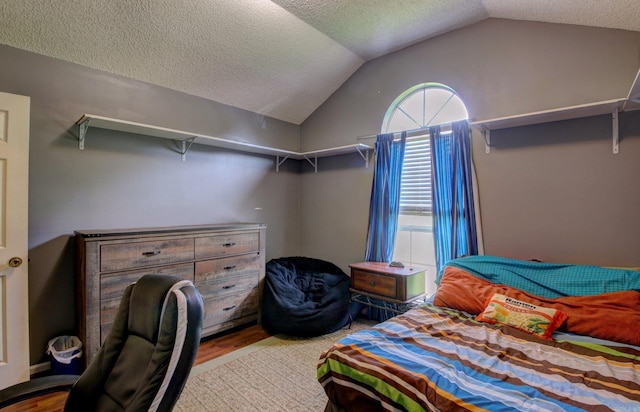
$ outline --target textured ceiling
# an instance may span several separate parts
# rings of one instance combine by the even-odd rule
[[[273,0],[1,0],[0,5],[0,43],[202,97],[297,124],[302,122],[366,61],[426,39],[491,17],[584,25],[640,31],[640,0]]]

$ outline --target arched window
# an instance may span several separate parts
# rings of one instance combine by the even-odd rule
[[[436,263],[431,211],[431,160],[428,130],[430,126],[443,125],[469,118],[465,105],[454,90],[442,84],[436,83],[423,83],[410,88],[396,98],[387,111],[382,124],[381,132],[385,133],[409,131],[405,147],[401,186],[400,212],[393,259],[419,265],[427,266],[426,285],[427,295],[435,292]]]
[[[382,126],[382,133],[425,129],[431,126],[447,124],[468,118],[466,107],[454,90],[442,84],[436,83],[422,83],[407,90],[397,97],[386,112]]]
[[[402,177],[401,199],[400,204],[401,214],[431,214],[431,176],[430,153],[428,134],[428,127],[447,124],[469,118],[465,105],[455,91],[447,86],[437,83],[421,83],[407,90],[395,99],[388,109],[384,118],[381,132],[386,133],[404,131],[411,131],[407,140]]]

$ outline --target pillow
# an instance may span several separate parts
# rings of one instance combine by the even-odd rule
[[[495,284],[475,276],[461,269],[451,266],[446,266],[439,287],[433,300],[434,305],[448,307],[464,311],[473,315],[477,315],[484,311],[487,299],[498,293],[539,306],[543,306],[557,309],[565,313],[568,317],[566,321],[559,329],[564,331],[587,336],[640,346],[640,292],[634,290],[606,293],[593,296],[571,296],[552,299],[535,296],[515,288],[504,285]]]
[[[497,293],[488,299],[484,311],[477,316],[475,320],[484,321],[490,323],[500,323],[512,326],[527,333],[551,340],[552,334],[566,319],[567,315],[561,311],[555,309],[539,306],[519,300]]]

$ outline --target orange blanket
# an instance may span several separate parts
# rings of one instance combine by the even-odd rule
[[[438,290],[434,298],[434,304],[461,310],[476,315],[483,311],[488,298],[497,293],[540,306],[555,308],[567,314],[567,319],[560,329],[568,332],[640,346],[640,292],[633,290],[609,293],[592,296],[576,296],[551,299],[531,295],[523,291],[504,285],[494,284],[479,278],[459,268],[448,266],[444,271]]]

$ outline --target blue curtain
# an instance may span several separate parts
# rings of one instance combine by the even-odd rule
[[[452,133],[441,133],[441,127],[437,126],[429,128],[432,162],[432,190],[434,233],[438,274],[449,260],[466,255],[477,255],[478,251],[476,226],[473,191],[470,141],[470,133],[468,120],[452,123]]]
[[[406,137],[406,132],[403,132],[399,140],[394,142],[394,134],[378,134],[375,144],[376,156],[370,203],[369,220],[365,257],[365,261],[391,262],[393,255],[400,204],[401,179]]]
[[[369,222],[365,255],[365,261],[390,262],[393,256],[400,204],[402,166],[403,162],[406,139],[406,132],[402,132],[399,141],[394,141],[394,134],[379,134],[375,143],[376,157],[370,202]],[[395,316],[394,312],[381,308],[386,307],[395,308],[395,304],[368,297],[370,302],[377,306],[368,306],[368,318],[381,322]],[[362,308],[357,304],[352,310],[358,312]]]

